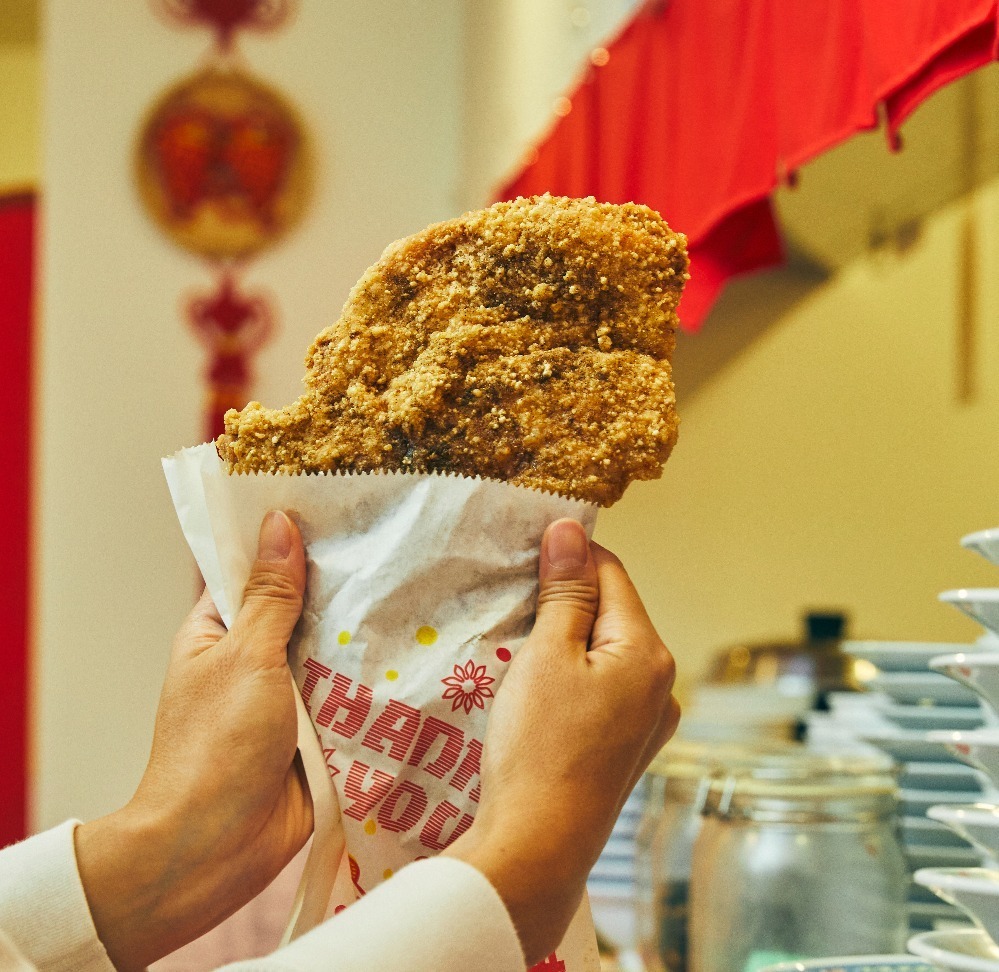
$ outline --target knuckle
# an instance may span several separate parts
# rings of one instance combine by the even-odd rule
[[[592,609],[599,601],[599,592],[597,587],[593,582],[582,579],[552,580],[543,586],[539,593],[538,603],[539,607],[550,603],[565,604],[573,604]]]
[[[277,570],[257,568],[250,576],[244,594],[245,599],[259,599],[283,601],[295,604],[301,604],[302,594],[298,586],[290,576]]]
[[[648,664],[647,671],[650,688],[658,697],[669,697],[675,681],[675,662],[667,650],[661,646],[659,650],[654,653]]]

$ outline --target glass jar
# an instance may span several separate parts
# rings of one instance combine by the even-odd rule
[[[636,898],[636,930],[640,953],[646,968],[655,972],[683,972],[686,968],[687,938],[687,910],[692,850],[701,819],[700,811],[707,793],[705,786],[710,781],[705,767],[697,764],[672,764],[667,775],[660,773],[649,773],[643,815],[636,840],[635,876]]]
[[[808,754],[782,764],[758,767],[713,780],[704,801],[704,815],[693,851],[689,927],[691,972],[749,972],[779,961],[847,954],[885,954],[904,950],[908,872],[898,836],[896,776],[882,761]]]
[[[636,896],[636,929],[639,951],[648,972],[687,972],[688,900],[693,848],[712,781],[718,776],[771,761],[787,760],[800,754],[803,747],[787,743],[774,742],[766,745],[740,745],[675,739],[669,744],[650,766],[645,778],[645,797],[642,816],[636,836],[635,878]]]

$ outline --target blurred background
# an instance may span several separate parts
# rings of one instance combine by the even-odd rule
[[[853,638],[972,642],[981,628],[936,598],[947,588],[990,586],[994,568],[958,546],[958,537],[999,522],[999,66],[954,71],[901,125],[902,151],[891,152],[884,130],[859,131],[772,178],[785,265],[735,279],[680,336],[674,366],[682,428],[679,443],[660,481],[633,484],[620,504],[601,513],[595,538],[622,556],[678,663],[681,698],[691,698],[731,646],[798,639],[808,611],[843,614],[843,630]],[[171,639],[195,595],[195,574],[161,473],[160,458],[204,439],[208,354],[186,317],[189,302],[217,286],[217,265],[175,244],[147,214],[134,176],[136,144],[157,98],[218,54],[211,28],[180,24],[175,11],[198,3],[106,3],[101,0],[2,0],[0,24],[0,294],[7,308],[0,354],[0,397],[12,429],[3,484],[10,498],[1,553],[4,669],[4,837],[111,810],[130,798],[147,758],[155,707]],[[683,0],[647,5],[628,0],[507,0],[491,4],[445,0],[299,0],[284,24],[237,34],[239,63],[288,99],[308,140],[309,188],[300,221],[239,268],[243,291],[265,296],[275,324],[246,373],[248,396],[275,407],[299,396],[303,354],[316,333],[335,319],[351,285],[390,241],[490,201],[520,178],[572,108],[571,95],[587,71],[614,69],[614,41],[636,16],[670,17]],[[706,83],[721,84],[719,104],[740,90],[740,71],[712,80],[706,73],[684,73],[674,97]],[[675,230],[690,228],[663,210]]]

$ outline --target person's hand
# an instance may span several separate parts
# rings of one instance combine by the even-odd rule
[[[123,810],[77,828],[76,843],[80,873],[99,937],[119,971],[139,969],[209,930],[265,888],[305,843],[312,831],[312,805],[296,754],[297,726],[292,676],[286,660],[287,644],[301,611],[306,572],[303,546],[297,528],[284,513],[274,512],[262,523],[258,554],[247,585],[243,606],[228,633],[207,592],[189,615],[176,638],[158,710],[151,757],[135,796]]]
[[[512,663],[493,704],[484,741],[480,804],[473,826],[444,853],[474,864],[490,880],[506,904],[530,966],[552,952],[561,940],[580,901],[587,876],[606,841],[622,805],[649,762],[675,731],[681,710],[672,695],[675,663],[652,626],[638,595],[619,560],[599,545],[588,544],[582,527],[567,519],[550,526],[541,545],[539,607],[534,629]]]

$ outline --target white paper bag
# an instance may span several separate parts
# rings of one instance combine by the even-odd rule
[[[306,548],[308,576],[304,610],[289,647],[289,661],[299,692],[300,746],[316,808],[316,832],[288,936],[304,933],[328,911],[339,910],[413,860],[436,854],[470,826],[477,806],[479,760],[490,704],[510,663],[534,623],[539,547],[545,527],[561,517],[575,518],[591,533],[597,509],[586,503],[499,482],[435,474],[228,475],[210,443],[164,459],[164,468],[183,530],[225,624],[235,617],[255,554],[260,521],[270,509],[286,509],[299,525]],[[585,900],[559,950],[538,967],[546,972],[589,972],[599,967],[592,924]]]

